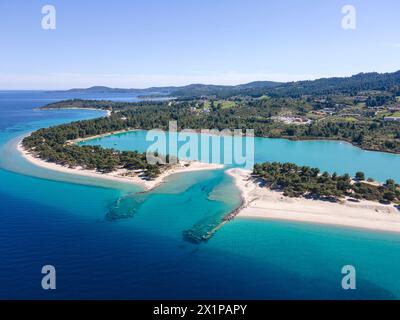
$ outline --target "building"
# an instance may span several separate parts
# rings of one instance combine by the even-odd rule
[[[289,116],[274,116],[270,118],[273,119],[276,121],[282,122],[288,124],[297,124],[310,125],[312,122],[313,121],[305,117],[297,116],[299,117]]]
[[[335,112],[336,114],[336,109],[334,108],[324,108],[323,107],[322,112],[326,114],[333,115]]]
[[[384,117],[384,121],[389,122],[400,122],[400,117]]]

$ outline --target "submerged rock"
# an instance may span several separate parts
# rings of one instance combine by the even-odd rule
[[[144,201],[145,199],[145,194],[135,194],[119,198],[109,210],[106,215],[106,220],[113,221],[124,219],[133,218],[137,214],[138,210]]]

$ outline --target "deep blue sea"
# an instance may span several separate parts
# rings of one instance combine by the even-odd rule
[[[160,188],[144,195],[138,187],[62,174],[35,167],[21,158],[15,149],[16,142],[25,134],[38,128],[77,120],[104,116],[104,112],[77,110],[42,111],[32,109],[56,100],[75,98],[107,99],[136,101],[137,97],[121,94],[96,96],[28,91],[2,91],[0,95],[0,299],[194,299],[308,299],[369,299],[400,299],[400,235],[317,225],[265,220],[238,218],[224,226],[207,243],[195,244],[184,240],[183,232],[187,230],[201,230],[219,220],[221,216],[238,206],[240,197],[230,178],[221,170],[188,173],[171,176]],[[293,142],[277,139],[256,139],[256,161],[273,160],[288,161],[321,167],[323,170],[354,173],[358,169],[379,180],[393,177],[400,181],[400,155],[362,151],[345,143],[316,141],[308,142]],[[140,131],[87,142],[113,147],[143,150],[145,132]],[[357,290],[344,291],[341,286],[341,267],[349,264],[355,266],[357,273]],[[57,289],[46,291],[41,288],[41,267],[49,264],[55,266],[57,273]],[[133,212],[132,218],[110,221],[107,217],[109,213]]]

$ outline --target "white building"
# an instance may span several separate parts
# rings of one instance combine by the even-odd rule
[[[391,122],[398,122],[396,121],[400,122],[400,117],[384,117],[384,121]]]

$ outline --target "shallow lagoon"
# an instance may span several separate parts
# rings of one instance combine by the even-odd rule
[[[340,174],[347,173],[353,175],[358,171],[364,171],[367,177],[371,177],[380,181],[384,181],[389,178],[393,178],[397,181],[400,181],[400,156],[394,154],[370,151],[363,150],[345,142],[335,141],[293,141],[282,139],[273,139],[256,137],[254,140],[254,162],[276,161],[283,162],[292,162],[297,164],[318,167],[321,171],[336,172]],[[98,145],[108,148],[114,148],[120,150],[136,150],[144,153],[155,142],[146,140],[147,131],[132,131],[84,141],[79,144],[84,145]],[[201,146],[200,144],[197,158],[189,154],[186,158],[198,161],[201,157]],[[222,163],[224,151],[223,138],[220,138],[220,153]],[[178,142],[178,148],[186,143],[186,142]],[[210,151],[213,145],[210,138]],[[168,133],[166,133],[166,140],[168,143]],[[201,139],[196,137],[195,141],[201,141]],[[245,148],[245,143],[243,143],[243,153]]]

